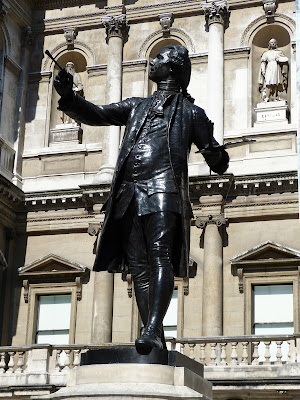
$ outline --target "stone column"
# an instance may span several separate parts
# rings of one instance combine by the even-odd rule
[[[209,30],[208,53],[208,111],[207,109],[208,116],[214,123],[214,136],[219,143],[223,145],[224,127],[224,32],[229,23],[229,12],[226,0],[216,1],[203,4],[203,8],[206,20]]]
[[[113,298],[114,274],[106,271],[99,272],[96,272],[94,278],[94,292],[93,315],[93,322],[91,338],[91,343],[95,344],[108,343],[112,341],[112,328],[113,306]],[[102,222],[97,223],[90,223],[88,229],[88,234],[95,237],[94,250],[94,254],[96,251],[97,245],[99,241],[102,226]],[[100,212],[100,205],[93,205],[94,212]]]
[[[128,28],[126,20],[126,16],[123,14],[116,17],[111,16],[103,19],[102,21],[106,29],[108,49],[107,74],[106,89],[106,104],[121,101],[122,81],[122,68],[123,46],[124,39],[127,33]],[[103,138],[102,160],[102,164],[99,172],[95,178],[95,183],[109,183],[111,182],[119,151],[120,135],[120,127],[116,126],[108,126]]]
[[[200,198],[200,203],[204,205],[205,213],[201,216],[197,217],[196,222],[197,227],[205,230],[204,233],[204,264],[203,287],[203,298],[202,321],[203,328],[202,333],[203,336],[218,336],[223,334],[223,252],[222,227],[227,222],[224,216],[221,212],[221,206],[223,198],[220,194],[215,196],[205,196]]]

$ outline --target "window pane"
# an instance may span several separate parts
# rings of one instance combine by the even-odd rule
[[[36,338],[36,343],[39,344],[50,344],[54,345],[59,344],[69,344],[69,332],[68,330],[64,332],[46,331],[48,332],[38,332]]]
[[[270,323],[293,322],[293,284],[287,284],[285,285],[260,285],[254,286],[254,323]]]
[[[39,308],[37,329],[38,331],[55,330],[60,330],[69,329],[70,324],[71,306],[71,294],[62,295],[51,295],[39,296]]]

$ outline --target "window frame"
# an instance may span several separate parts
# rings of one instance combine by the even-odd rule
[[[29,311],[27,327],[26,332],[26,344],[35,344],[36,338],[37,326],[38,318],[39,300],[39,296],[66,294],[71,294],[71,311],[70,316],[69,339],[69,344],[74,344],[75,342],[76,323],[77,309],[77,299],[76,286],[69,283],[62,283],[58,284],[47,284],[47,286],[38,284],[34,284],[30,285],[28,307]]]
[[[269,273],[257,273],[256,276],[246,276],[249,274],[245,274],[244,279],[244,288],[245,308],[244,317],[245,321],[244,325],[245,329],[245,335],[253,335],[254,317],[254,295],[253,286],[264,285],[264,286],[268,285],[291,284],[293,285],[293,312],[294,332],[299,332],[299,273],[287,272],[279,274],[277,273],[267,272]]]

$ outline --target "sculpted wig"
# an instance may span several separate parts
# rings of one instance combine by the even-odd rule
[[[164,48],[170,50],[170,64],[175,76],[179,80],[182,91],[182,93],[189,101],[193,103],[195,101],[187,91],[187,88],[189,84],[191,73],[191,64],[188,51],[184,46],[180,45],[168,45]]]

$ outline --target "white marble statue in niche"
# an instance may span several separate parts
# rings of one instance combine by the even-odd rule
[[[65,69],[68,72],[73,76],[73,91],[77,94],[83,97],[84,97],[83,85],[82,82],[80,74],[76,72],[75,67],[73,62],[67,62]],[[61,119],[63,123],[64,124],[68,124],[79,125],[79,124],[64,113],[62,111],[61,115]]]
[[[280,101],[279,92],[287,91],[288,81],[288,58],[284,54],[282,50],[278,49],[278,47],[276,39],[270,39],[268,46],[268,50],[263,53],[261,59],[261,64],[259,74],[259,89],[262,98],[264,102],[276,101]]]

